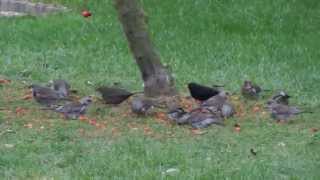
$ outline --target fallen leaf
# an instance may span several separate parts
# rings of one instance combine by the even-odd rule
[[[24,124],[25,129],[26,128],[30,128],[30,129],[34,126],[30,123],[26,123],[28,124]]]
[[[33,98],[32,94],[26,94],[28,95],[24,95],[22,98],[22,100],[29,100]]]
[[[90,125],[96,126],[97,122],[97,120],[95,119],[90,119],[89,122]]]
[[[207,131],[204,131],[200,129],[193,129],[191,130],[192,134],[197,135],[202,135],[207,133]]]
[[[4,147],[9,148],[13,148],[15,146],[12,144],[4,144]]]
[[[129,122],[127,126],[129,127],[127,128],[134,129],[138,129],[136,124],[130,123]]]
[[[257,105],[256,105],[252,108],[252,112],[256,113],[261,111],[261,108]]]
[[[7,84],[11,82],[11,80],[4,79],[0,79],[0,84]]]
[[[244,117],[246,115],[245,110],[245,108],[243,104],[239,104],[241,105],[237,106],[237,108],[235,116],[238,117]]]
[[[80,117],[79,115],[79,120],[81,121],[85,121],[89,119],[85,116],[81,115]]]
[[[183,107],[181,108],[188,110],[186,111],[190,111],[192,110],[195,103],[195,102],[192,97],[183,97],[185,98],[181,98],[181,100],[180,105]]]
[[[106,127],[107,126],[103,123],[98,123],[97,122],[96,127],[100,129],[105,129]]]
[[[262,111],[261,113],[262,115],[266,115],[268,113],[266,111]]]
[[[144,127],[144,134],[149,135],[153,134],[153,132],[151,128],[149,127]]]
[[[309,130],[313,133],[315,133],[319,131],[319,129],[317,128],[312,128]]]
[[[116,136],[120,134],[119,129],[115,127],[114,128],[113,127],[111,131],[113,136]]]
[[[27,110],[23,108],[19,107],[17,107],[15,111],[17,115],[21,115],[25,114]]]
[[[157,119],[163,120],[167,120],[167,116],[166,113],[162,112],[157,112],[155,116]]]
[[[231,100],[232,99],[236,101],[237,101],[241,98],[238,96],[231,96]]]

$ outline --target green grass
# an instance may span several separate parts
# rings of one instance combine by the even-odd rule
[[[57,0],[46,2],[60,2],[73,9],[71,12],[44,17],[0,18],[0,74],[14,80],[11,84],[0,86],[0,108],[4,107],[9,110],[0,111],[0,177],[7,179],[181,179],[318,179],[320,175],[320,133],[311,133],[310,128],[314,127],[319,128],[319,112],[309,115],[299,116],[293,123],[286,125],[279,125],[264,117],[253,115],[244,118],[227,120],[225,127],[211,127],[207,129],[208,133],[200,136],[193,136],[187,127],[168,126],[147,118],[120,117],[117,108],[110,108],[98,104],[91,108],[89,115],[106,124],[106,129],[98,129],[86,123],[78,121],[67,122],[60,119],[56,114],[41,111],[35,102],[20,100],[26,90],[21,81],[46,83],[49,79],[66,78],[82,95],[95,93],[92,87],[87,85],[87,80],[97,84],[109,84],[120,81],[125,87],[135,90],[142,90],[140,75],[129,51],[114,9],[111,1],[89,1],[88,8],[94,13],[90,19],[84,19],[80,14],[84,6],[80,0]],[[174,72],[179,90],[183,93],[187,93],[185,84],[191,80],[206,84],[225,84],[227,90],[238,91],[243,80],[251,79],[269,89],[285,89],[294,96],[292,103],[314,107],[319,107],[320,31],[320,0],[271,0],[267,1],[241,0],[182,0],[168,1],[144,0],[143,4],[148,15],[151,35],[164,63],[169,64]],[[170,168],[177,168],[180,172],[170,175],[161,173]],[[16,107],[23,107],[28,110],[23,116],[15,113]],[[232,126],[236,122],[241,123],[241,133],[235,133]],[[144,130],[147,126],[153,130],[153,135],[145,135]],[[250,155],[250,148],[257,150],[257,156]],[[28,129],[23,126],[29,122],[34,126]],[[97,107],[102,108],[102,112],[96,112]],[[3,133],[8,128],[14,132]],[[13,144],[12,149],[4,144]]]

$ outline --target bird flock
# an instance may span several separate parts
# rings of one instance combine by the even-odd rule
[[[235,108],[230,99],[230,93],[224,90],[222,86],[215,85],[211,87],[198,84],[199,83],[192,82],[188,84],[188,89],[192,98],[199,102],[198,106],[188,111],[180,107],[169,108],[166,114],[167,118],[179,125],[189,124],[194,128],[205,128],[213,124],[220,125],[224,125],[224,120],[233,116],[236,112]],[[65,119],[76,119],[85,114],[88,108],[93,101],[93,96],[86,96],[78,100],[73,100],[70,94],[76,91],[71,89],[71,85],[65,80],[59,79],[50,82],[45,86],[34,84],[30,86],[34,100],[44,107],[44,109],[51,110],[58,113],[61,113]],[[273,95],[266,103],[266,108],[274,120],[287,122],[293,117],[302,113],[311,113],[313,112],[300,110],[298,107],[288,105],[290,96],[285,91],[280,91]],[[132,93],[122,88],[103,86],[96,88],[96,91],[100,93],[104,103],[108,104],[117,105],[125,101],[130,97],[141,92]],[[148,99],[134,97],[131,102],[131,112],[140,115],[146,115],[150,114],[150,110],[155,107],[159,107],[156,102]],[[259,100],[261,92],[271,90],[263,89],[250,81],[246,80],[241,87],[241,95],[247,100]]]

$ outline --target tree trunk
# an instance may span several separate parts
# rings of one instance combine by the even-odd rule
[[[138,64],[144,83],[144,92],[145,96],[151,97],[166,96],[171,96],[176,94],[176,90],[173,78],[170,73],[161,63],[160,58],[153,45],[150,39],[149,34],[147,29],[146,18],[143,9],[140,7],[139,0],[114,0],[116,9],[118,13],[118,16],[129,44],[130,49],[133,54],[137,64]]]

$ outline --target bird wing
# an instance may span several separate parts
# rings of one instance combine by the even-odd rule
[[[260,87],[257,85],[253,85],[253,87],[252,88],[255,93],[260,93],[262,91],[261,87]]]
[[[77,103],[69,103],[71,104],[67,104],[61,107],[60,106],[60,110],[56,109],[58,112],[63,113],[73,114],[74,113],[82,113],[85,108],[85,106],[81,104]]]
[[[295,114],[300,114],[302,111],[296,107],[289,107],[290,113]]]
[[[216,96],[214,96],[209,99],[208,100],[203,102],[201,105],[202,106],[214,106],[218,108],[219,108],[223,105],[226,100],[226,99],[218,95]]]
[[[279,104],[277,104],[272,107],[272,112],[277,114],[282,115],[289,114],[290,112],[290,107],[285,105]]]
[[[39,88],[41,89],[36,89],[33,94],[37,97],[41,98],[52,99],[58,99],[58,94],[56,92],[49,88]]]

